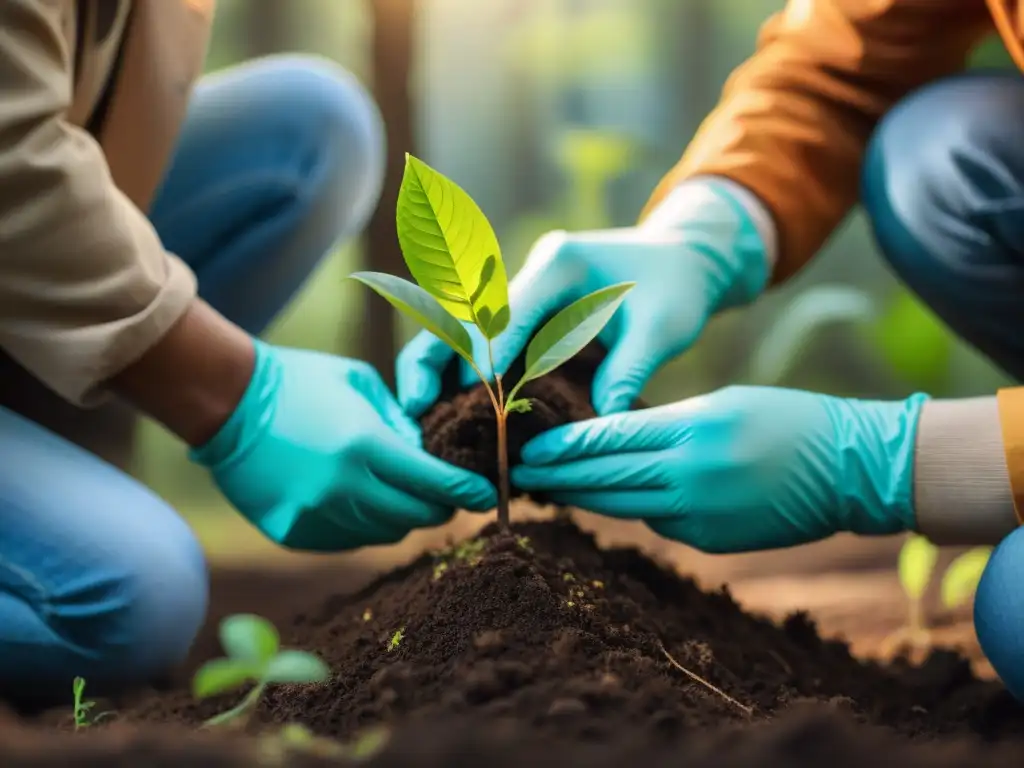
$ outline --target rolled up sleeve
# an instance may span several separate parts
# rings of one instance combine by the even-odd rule
[[[116,187],[99,144],[84,130],[67,122],[65,115],[71,101],[72,77],[71,53],[60,29],[60,4],[51,0],[6,0],[0,4],[0,347],[65,400],[87,406],[104,399],[103,383],[139,358],[175,324],[196,296],[196,277],[180,259],[166,252],[147,217]]]

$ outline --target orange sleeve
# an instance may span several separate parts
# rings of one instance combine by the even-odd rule
[[[857,200],[862,155],[874,126],[887,110],[912,89],[963,68],[969,51],[993,27],[984,0],[790,0],[784,10],[770,18],[760,31],[756,53],[729,77],[717,108],[706,118],[682,159],[661,182],[644,210],[644,216],[675,186],[688,177],[711,174],[727,177],[749,189],[767,206],[778,228],[779,248],[773,283],[787,278],[809,261]]]
[[[1018,522],[1024,525],[1024,387],[1001,389],[997,394],[1003,439],[1009,476]]]

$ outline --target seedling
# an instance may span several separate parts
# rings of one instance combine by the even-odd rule
[[[965,604],[974,594],[992,553],[992,549],[987,547],[978,547],[969,550],[960,555],[952,561],[943,576],[940,591],[941,600],[945,608],[952,610]]]
[[[884,642],[884,648],[890,649],[902,643],[909,643],[912,647],[921,648],[929,646],[931,642],[931,632],[924,614],[923,597],[932,578],[939,553],[938,548],[924,537],[916,534],[909,536],[899,553],[898,572],[900,582],[908,601],[908,615],[906,625],[895,632]],[[944,572],[940,587],[941,602],[946,609],[952,610],[965,604],[974,594],[991,554],[991,548],[979,547],[963,553],[953,560]]]
[[[249,614],[236,614],[223,619],[219,628],[220,642],[227,655],[207,662],[195,673],[192,683],[194,697],[201,699],[227,692],[251,683],[253,687],[236,706],[211,718],[204,723],[204,727],[226,724],[243,725],[247,722],[267,686],[279,684],[323,682],[329,678],[330,670],[317,656],[303,651],[280,649],[279,635],[273,624],[261,617]]]
[[[361,272],[351,275],[436,336],[467,362],[485,386],[496,415],[498,466],[498,521],[503,529],[509,527],[509,474],[507,444],[508,414],[530,411],[530,399],[517,397],[525,384],[555,370],[594,340],[615,313],[634,283],[615,284],[586,295],[559,311],[537,332],[527,346],[525,372],[518,382],[509,388],[494,364],[493,342],[508,326],[511,319],[507,276],[496,235],[484,213],[461,187],[408,153],[396,211],[397,234],[403,257],[416,284],[386,273]],[[469,328],[475,328],[482,338],[493,383],[477,361]]]
[[[404,638],[404,628],[400,628],[394,632],[389,640],[386,651],[391,652],[397,649]]]
[[[885,648],[892,648],[907,642],[914,648],[928,647],[932,637],[924,619],[923,598],[932,576],[939,553],[938,548],[923,536],[912,534],[907,539],[899,553],[897,568],[899,581],[907,599],[908,610],[906,623],[886,640],[884,644]]]
[[[113,716],[114,712],[103,712],[90,717],[89,713],[95,706],[97,702],[84,699],[84,695],[86,683],[85,679],[81,677],[75,677],[73,681],[73,711],[74,729],[77,731],[97,723],[104,718]]]

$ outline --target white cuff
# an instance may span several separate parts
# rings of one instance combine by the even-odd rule
[[[718,187],[739,203],[750,218],[763,244],[768,276],[772,274],[778,257],[778,232],[772,216],[764,204],[747,188],[728,178],[719,176],[700,176],[685,180],[671,191],[644,219],[643,226],[657,228],[676,228],[685,222],[695,208],[702,207],[703,198],[712,193],[712,187]]]
[[[1003,445],[999,413],[995,396],[958,400],[931,400],[924,404],[920,418],[916,442],[914,484],[915,511],[918,531],[938,545],[995,545],[1018,526]]]

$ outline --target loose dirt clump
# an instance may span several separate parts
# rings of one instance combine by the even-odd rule
[[[475,538],[423,556],[352,593],[341,586],[280,627],[284,645],[317,652],[334,672],[327,684],[269,689],[255,714],[255,730],[300,722],[318,735],[348,742],[381,725],[391,734],[386,746],[364,765],[390,768],[542,766],[604,768],[621,765],[854,768],[882,760],[905,768],[1018,765],[1024,742],[1024,712],[998,683],[976,680],[964,658],[937,651],[921,666],[872,664],[855,659],[843,642],[821,640],[809,618],[798,613],[780,624],[743,612],[726,590],[708,591],[633,549],[602,549],[570,521],[520,523],[507,532],[492,525]],[[148,748],[146,765],[301,765],[271,760],[256,747],[179,734],[237,701],[240,694],[196,704],[182,683],[121,710],[119,721],[84,735],[34,731],[46,760],[30,761],[30,735],[0,725],[0,766],[125,765],[125,753]],[[485,472],[491,445],[472,447],[494,415],[475,407],[470,393],[438,407],[424,418],[429,450]],[[537,382],[535,420],[517,420],[519,447],[537,430],[576,417],[589,407],[589,376],[572,380],[572,369]],[[252,574],[253,603],[239,609],[267,614],[275,595],[274,574]],[[210,626],[192,665],[217,653]],[[310,591],[330,591],[322,573],[309,574]],[[302,765],[328,764],[306,756]]]

